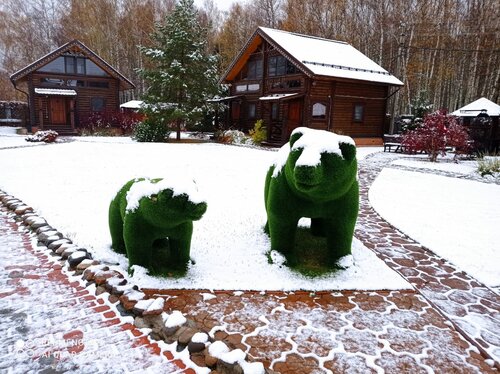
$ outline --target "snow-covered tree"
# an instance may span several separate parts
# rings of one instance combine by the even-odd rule
[[[210,109],[205,101],[218,93],[217,74],[217,57],[209,54],[207,50],[207,31],[200,24],[197,19],[197,11],[193,4],[193,0],[180,0],[176,5],[172,13],[168,14],[162,24],[158,24],[152,36],[153,46],[141,48],[142,53],[151,63],[152,68],[142,69],[140,73],[147,83],[148,88],[144,97],[148,117],[167,125],[174,125],[177,132],[177,139],[180,139],[180,132],[182,125],[195,125]]]

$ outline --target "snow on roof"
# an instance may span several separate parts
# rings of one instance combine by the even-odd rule
[[[265,96],[259,98],[259,100],[265,101],[274,100],[279,100],[284,98],[288,98],[293,96],[297,96],[299,94],[297,93],[285,93],[281,94],[272,94]]]
[[[57,89],[39,88],[35,88],[35,93],[45,95],[69,96],[76,96],[77,94],[75,90],[69,89]]]
[[[483,97],[471,103],[462,107],[451,113],[452,115],[464,117],[477,116],[482,110],[486,110],[486,113],[490,116],[500,116],[500,106],[489,100]]]
[[[143,106],[144,102],[145,101],[137,100],[131,100],[120,105],[120,108],[135,109],[139,109]]]
[[[347,43],[278,30],[262,27],[258,28],[266,35],[312,72],[313,74],[318,75],[377,82],[398,85],[403,85],[403,83],[365,55]]]

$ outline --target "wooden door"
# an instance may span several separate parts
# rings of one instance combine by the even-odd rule
[[[51,125],[66,125],[66,102],[64,98],[60,97],[52,97],[50,100],[50,105]]]
[[[287,134],[288,138],[283,140],[288,140],[291,133],[295,128],[302,126],[302,100],[292,100],[294,101],[289,101],[288,106],[287,130]]]

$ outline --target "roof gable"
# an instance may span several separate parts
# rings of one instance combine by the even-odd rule
[[[257,38],[265,39],[306,74],[310,76],[321,76],[368,81],[393,85],[403,85],[403,83],[365,55],[347,43],[267,28],[259,27],[230,66],[222,80],[231,79],[241,68],[249,57],[248,48],[254,44]]]
[[[67,43],[30,64],[24,68],[12,74],[10,78],[12,82],[16,82],[21,81],[27,77],[31,73],[41,68],[54,60],[61,55],[69,53],[77,55],[82,55],[88,58],[107,73],[120,81],[120,88],[123,90],[135,88],[135,85],[128,79],[120,73],[109,64],[81,42],[77,40],[72,41]]]

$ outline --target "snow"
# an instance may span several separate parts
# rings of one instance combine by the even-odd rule
[[[233,364],[241,362],[245,360],[246,356],[246,354],[240,349],[235,349],[229,352],[220,354],[220,355],[216,357],[229,364]]]
[[[69,96],[76,96],[77,94],[75,90],[69,89],[57,89],[39,88],[35,88],[35,93],[43,95],[48,95]]]
[[[391,163],[393,165],[397,165],[409,167],[413,168],[424,169],[436,170],[449,172],[457,174],[468,175],[475,174],[477,167],[477,161],[460,161],[458,164],[449,159],[444,159],[440,158],[438,162],[432,162],[422,159],[400,159],[396,160]]]
[[[224,342],[220,341],[215,341],[209,346],[208,351],[211,356],[217,358],[221,356],[221,355],[229,352],[229,348],[228,347]]]
[[[322,130],[316,130],[304,127],[298,127],[293,131],[291,137],[295,134],[304,134],[291,146],[287,143],[281,147],[273,164],[276,167],[273,173],[273,177],[277,177],[286,163],[289,153],[294,150],[303,149],[301,156],[297,160],[296,165],[303,166],[318,166],[321,162],[321,153],[328,153],[336,154],[343,158],[340,146],[341,143],[355,145],[353,139],[347,136],[338,135],[334,133]]]
[[[4,149],[0,158],[0,188],[29,204],[54,227],[80,246],[87,248],[95,259],[116,265],[123,272],[127,272],[128,262],[126,257],[113,251],[108,226],[108,210],[110,201],[125,182],[136,177],[168,177],[174,174],[184,173],[197,181],[198,188],[206,197],[207,211],[200,221],[195,221],[191,246],[191,256],[195,263],[190,265],[185,277],[177,279],[150,277],[144,268],[134,266],[133,283],[145,288],[248,290],[280,290],[397,289],[408,288],[409,284],[389,268],[358,240],[354,239],[352,251],[354,264],[347,269],[317,278],[308,278],[277,264],[269,264],[266,254],[270,249],[270,240],[263,230],[266,219],[264,203],[264,184],[266,172],[277,152],[260,149],[213,144],[134,143],[129,140],[116,142],[103,137],[83,138],[71,142],[19,149]]]
[[[486,110],[489,116],[500,116],[500,106],[491,101],[483,97],[469,104],[462,107],[451,113],[453,115],[462,117],[471,116],[477,116],[482,110]]]
[[[209,339],[208,335],[206,333],[202,333],[198,332],[199,333],[195,333],[191,339],[192,342],[195,343],[207,343]]]
[[[396,85],[403,85],[403,83],[365,55],[347,43],[293,33],[262,27],[259,29],[285,50],[297,60],[304,64],[311,71],[316,75],[320,75],[377,82],[386,83]]]
[[[498,269],[500,262],[500,254],[498,250],[497,231],[500,226],[500,186],[467,180],[393,169],[384,169],[372,185],[369,193],[370,201],[377,212],[386,220],[440,256],[446,259],[490,287],[500,286],[500,273]]]
[[[183,325],[188,321],[180,311],[174,311],[166,318],[165,323],[165,327],[169,328]]]
[[[186,195],[191,202],[195,204],[206,202],[198,190],[194,181],[183,175],[170,176],[167,178],[155,183],[148,179],[135,182],[128,191],[126,196],[127,204],[126,211],[135,211],[139,206],[139,201],[145,197],[150,197],[155,194],[157,194],[161,191],[168,189],[173,190],[173,197],[177,196]]]
[[[129,101],[124,103],[120,105],[120,108],[135,109],[141,109],[144,103],[144,101],[138,100],[131,100]]]
[[[13,127],[8,127],[0,126],[0,150],[2,149],[13,148],[24,147],[43,146],[47,144],[43,143],[35,143],[26,141],[26,135],[17,135],[15,131],[19,128]]]

